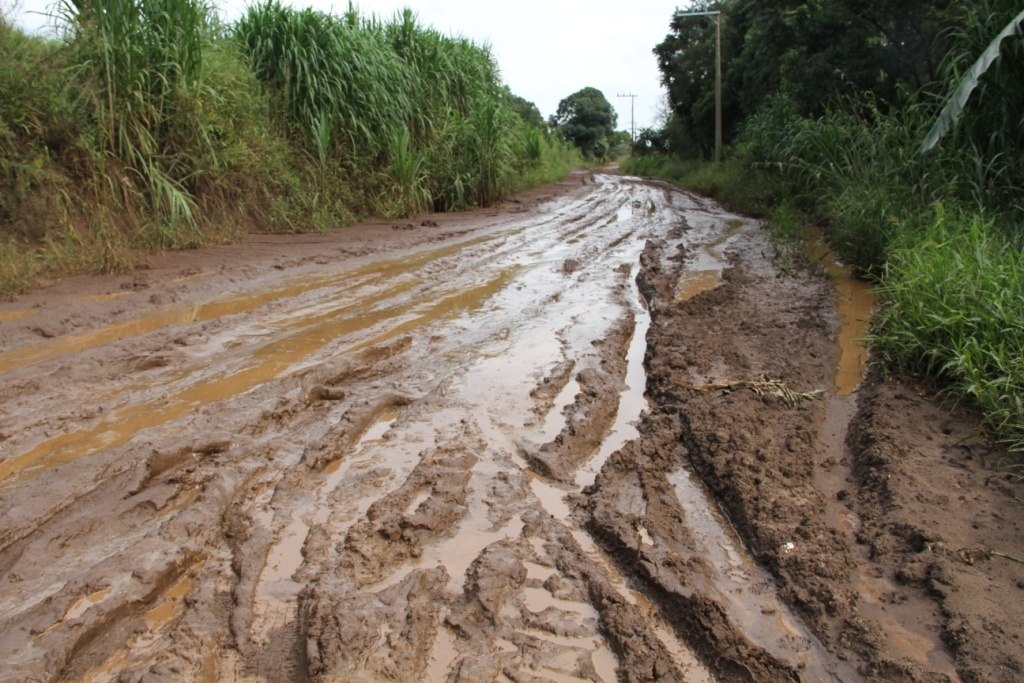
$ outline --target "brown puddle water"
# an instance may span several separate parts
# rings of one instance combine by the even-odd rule
[[[104,601],[111,594],[112,589],[108,587],[84,596],[75,601],[67,610],[61,619],[36,635],[33,639],[38,639],[44,636],[72,620],[77,619],[83,615],[92,607]]]
[[[598,452],[593,458],[578,470],[575,477],[576,486],[580,490],[594,483],[595,478],[609,457],[628,442],[639,437],[637,425],[648,406],[646,395],[647,377],[644,361],[647,345],[646,337],[650,326],[650,315],[645,302],[637,289],[635,293],[634,320],[634,330],[628,345],[626,355],[627,368],[625,377],[626,387],[620,394],[615,419],[609,433],[604,439]],[[634,288],[638,266],[630,273],[630,280]]]
[[[822,265],[836,288],[839,325],[837,332],[839,356],[835,378],[836,395],[829,402],[825,419],[820,430],[815,485],[826,497],[826,519],[846,539],[851,548],[862,553],[865,563],[870,563],[867,549],[857,542],[856,535],[860,522],[858,515],[838,500],[838,493],[847,486],[848,467],[841,464],[846,461],[845,443],[849,425],[856,415],[857,403],[853,394],[865,375],[869,351],[862,341],[867,335],[876,300],[870,285],[856,278],[851,267],[840,264],[825,242],[822,229],[812,226],[808,228],[809,239],[805,244],[805,253],[809,259]],[[879,627],[889,649],[898,656],[914,661],[926,669],[946,675],[952,681],[960,681],[953,660],[942,644],[934,639],[926,626],[930,619],[929,608],[912,602],[901,604],[886,603],[882,596],[899,592],[899,588],[890,577],[873,577],[862,574],[856,577],[860,612]]]
[[[163,594],[161,601],[147,612],[145,616],[147,627],[152,631],[158,631],[169,623],[182,612],[184,598],[192,590],[193,580],[186,572]]]
[[[12,311],[0,311],[0,322],[5,322],[18,320],[30,317],[35,315],[36,311],[32,310],[14,310]]]
[[[341,480],[342,464],[352,464],[367,448],[384,442],[383,438],[399,416],[398,409],[390,409],[378,414],[353,447],[351,452],[333,460],[324,470],[325,478],[315,490],[312,497],[291,512],[291,520],[268,551],[256,588],[257,604],[261,606],[255,613],[251,629],[257,642],[267,644],[273,630],[294,618],[301,584],[293,580],[293,576],[303,563],[302,551],[312,523],[326,524],[330,512],[329,495]],[[261,515],[261,521],[266,529],[274,529],[273,512],[267,508]]]
[[[689,257],[686,269],[682,272],[676,286],[675,299],[677,303],[684,302],[715,288],[721,283],[723,269],[728,265],[723,250],[724,245],[747,224],[742,220],[735,218],[725,221],[725,229],[708,244],[694,246],[695,252]]]
[[[99,680],[117,680],[117,676],[129,661],[129,654],[140,646],[153,645],[159,639],[161,631],[181,614],[184,608],[184,600],[195,584],[191,573],[203,563],[198,561],[185,569],[175,582],[161,594],[159,601],[144,614],[146,628],[136,632],[125,646],[112,654],[106,661],[90,670],[81,679],[81,683],[93,683]]]
[[[346,352],[353,352],[411,331],[454,313],[475,310],[510,281],[517,270],[509,269],[476,287],[448,295],[431,305],[417,299],[391,308],[372,310],[373,305],[393,292],[363,300],[354,306],[349,317],[336,310],[303,332],[268,344],[254,354],[255,364],[232,374],[202,381],[159,401],[116,410],[92,427],[45,440],[33,449],[0,463],[0,483],[12,477],[22,479],[102,450],[124,445],[140,431],[178,419],[205,405],[233,397],[279,376],[291,366],[315,352],[328,342],[420,309],[423,313],[371,339],[348,348]]]
[[[709,683],[715,679],[697,657],[673,630],[656,617],[656,607],[641,593],[631,587],[623,574],[609,562],[589,534],[578,528],[571,518],[571,510],[565,499],[569,492],[534,476],[530,481],[530,488],[544,510],[564,525],[587,557],[602,569],[620,596],[636,609],[648,612],[650,628],[672,656],[675,662],[687,675],[686,680],[698,683]]]
[[[704,270],[689,270],[684,272],[679,281],[676,292],[676,302],[683,302],[693,298],[702,293],[716,288],[722,279],[722,269],[706,269]]]
[[[835,380],[836,390],[839,395],[850,395],[860,383],[866,371],[868,351],[862,340],[866,337],[875,303],[875,298],[871,288],[868,284],[856,278],[851,267],[839,263],[824,240],[824,232],[819,228],[811,227],[807,229],[811,238],[805,245],[805,253],[810,260],[823,266],[833,283],[837,294],[837,305],[840,321],[837,338],[840,354]]]
[[[705,552],[703,556],[715,573],[714,583],[710,588],[730,607],[729,614],[753,642],[784,661],[796,662],[813,680],[830,681],[846,668],[834,660],[814,637],[779,599],[773,581],[751,558],[725,518],[711,500],[703,487],[687,469],[681,468],[668,475],[668,482],[673,488],[688,525]]]
[[[498,236],[480,237],[408,256],[386,260],[346,271],[298,280],[259,292],[188,306],[179,306],[93,330],[57,337],[47,342],[11,349],[0,353],[0,373],[47,360],[69,353],[81,351],[178,324],[189,324],[211,320],[230,315],[249,312],[274,301],[298,296],[319,288],[339,285],[348,281],[358,281],[360,285],[366,284],[366,278],[378,280],[413,271],[431,262],[457,253],[470,246],[498,238]]]

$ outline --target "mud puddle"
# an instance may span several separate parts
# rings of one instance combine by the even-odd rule
[[[834,394],[828,399],[823,423],[820,431],[815,485],[827,498],[825,520],[844,537],[865,564],[871,562],[870,549],[857,541],[862,525],[860,517],[845,501],[853,479],[848,438],[858,410],[856,391],[865,378],[868,355],[863,339],[867,336],[875,302],[870,286],[854,276],[853,269],[840,263],[824,242],[824,235],[820,230],[811,228],[805,252],[811,262],[821,265],[835,288],[838,325],[836,336],[838,355]],[[902,592],[899,583],[882,574],[863,573],[857,577],[854,586],[858,593],[858,611],[878,626],[886,649],[896,658],[911,662],[916,666],[948,677],[952,681],[960,681],[954,661],[943,645],[937,641],[929,625],[932,608],[921,600],[893,599]]]
[[[805,253],[810,262],[821,265],[828,275],[836,291],[836,305],[839,322],[836,338],[839,351],[835,381],[836,394],[846,396],[852,393],[864,378],[867,366],[868,353],[864,340],[868,333],[871,318],[875,305],[875,298],[868,283],[856,278],[852,268],[840,263],[824,241],[824,234],[819,228],[810,228]]]

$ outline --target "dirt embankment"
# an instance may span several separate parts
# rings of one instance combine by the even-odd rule
[[[659,183],[598,173],[520,198],[499,210],[431,217],[413,225],[366,224],[344,233],[251,243],[168,257],[130,278],[76,278],[0,308],[0,662],[0,681],[594,681],[1020,680],[1022,624],[1013,608],[1022,592],[1021,489],[989,468],[1000,455],[973,436],[973,422],[912,384],[874,376],[854,395],[835,388],[843,331],[829,280],[814,272],[782,277],[772,265],[765,233],[756,222]]]

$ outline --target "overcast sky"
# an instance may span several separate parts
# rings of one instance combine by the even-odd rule
[[[390,17],[405,7],[411,7],[422,23],[449,34],[459,35],[490,45],[505,80],[513,92],[535,103],[546,118],[555,112],[561,99],[586,86],[598,87],[618,111],[618,129],[630,129],[630,98],[620,98],[616,95],[634,93],[636,129],[655,124],[664,97],[652,48],[665,37],[676,2],[658,0],[615,1],[611,0],[521,0],[503,3],[474,0],[362,0],[355,3],[362,14]],[[42,31],[49,19],[40,15],[53,5],[52,0],[0,0],[0,8],[16,4],[15,21],[29,30]],[[284,4],[341,12],[347,8],[347,0],[284,0]],[[247,0],[210,0],[228,22],[236,19],[248,4]],[[688,6],[687,0],[680,0],[679,6]]]

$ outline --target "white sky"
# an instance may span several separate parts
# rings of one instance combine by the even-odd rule
[[[636,0],[630,3],[612,0],[520,0],[499,3],[482,0],[360,0],[355,3],[362,15],[374,14],[388,18],[405,7],[413,9],[421,22],[445,33],[460,35],[490,45],[505,81],[513,92],[536,104],[545,118],[553,114],[562,98],[588,85],[600,89],[618,112],[618,129],[630,129],[630,98],[617,98],[618,94],[634,93],[636,129],[655,125],[664,97],[652,48],[664,38],[677,3],[670,0]],[[40,14],[53,5],[53,0],[0,0],[0,7],[22,27],[36,32],[43,31],[49,20]],[[284,4],[341,12],[347,8],[347,0],[284,0]],[[249,3],[245,0],[210,0],[228,22],[235,20]]]

